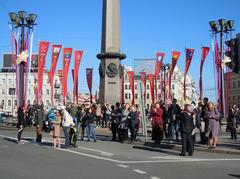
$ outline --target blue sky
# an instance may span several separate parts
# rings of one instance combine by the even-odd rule
[[[199,74],[199,68],[201,53],[201,46],[211,46],[211,40],[208,22],[222,18],[235,20],[235,30],[234,35],[240,31],[240,14],[239,10],[240,4],[240,0],[201,0],[169,0],[165,1],[157,0],[121,0],[121,51],[127,55],[127,59],[123,60],[123,64],[133,66],[133,58],[154,58],[156,51],[166,52],[166,56],[163,62],[171,62],[171,50],[177,50],[182,52],[178,64],[183,70],[185,63],[185,55],[184,51],[185,47],[194,48],[195,52],[189,72],[198,84]],[[79,91],[88,91],[85,74],[85,67],[94,67],[93,91],[97,90],[99,84],[98,69],[99,61],[95,55],[100,52],[102,3],[102,0],[70,0],[66,1],[52,0],[47,1],[25,0],[0,0],[0,55],[5,52],[11,52],[11,44],[10,31],[8,25],[9,18],[7,12],[16,12],[20,10],[24,10],[29,13],[37,13],[37,26],[35,30],[34,43],[34,52],[38,52],[38,41],[48,41],[52,44],[61,44],[65,47],[71,47],[74,49],[80,49],[84,51],[79,73]],[[209,53],[204,66],[203,75],[203,81],[204,95],[214,99],[215,94],[213,90],[208,90],[215,87],[214,80],[212,53]],[[46,66],[49,68],[51,63],[50,61],[51,47],[47,57],[47,62]],[[57,69],[62,69],[62,56],[60,56]],[[69,89],[72,89],[72,78],[69,83]],[[73,57],[71,64],[73,67]]]

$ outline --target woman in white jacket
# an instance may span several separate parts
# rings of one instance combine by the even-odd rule
[[[69,134],[70,126],[73,126],[74,124],[73,120],[69,113],[67,111],[64,106],[62,107],[61,107],[63,119],[62,117],[62,125],[64,133],[65,141],[65,148],[69,147],[70,142],[69,139]]]

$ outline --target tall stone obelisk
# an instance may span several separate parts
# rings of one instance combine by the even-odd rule
[[[120,53],[120,0],[103,0],[102,26],[102,36],[101,49],[101,53],[96,56],[101,60],[99,68],[100,82],[99,98],[99,102],[102,104],[106,103],[110,104],[114,104],[117,102],[121,102],[122,98],[122,88],[123,68],[121,65],[121,60],[127,57],[126,55]]]

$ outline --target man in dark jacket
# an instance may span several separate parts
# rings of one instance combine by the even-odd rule
[[[181,108],[180,107],[177,103],[177,100],[174,98],[173,97],[172,104],[169,108],[168,111],[169,126],[168,131],[169,129],[169,137],[171,141],[174,139],[174,133],[176,136],[176,141],[179,141],[179,121],[178,117],[181,112]]]
[[[179,128],[181,133],[182,143],[182,151],[180,155],[183,156],[187,155],[186,154],[186,151],[188,151],[189,155],[192,156],[193,154],[193,148],[194,148],[193,144],[192,135],[191,135],[193,130],[195,127],[193,122],[193,118],[191,114],[193,110],[191,105],[190,104],[186,104],[184,108],[184,110],[179,116]]]
[[[112,108],[111,119],[111,124],[112,136],[113,134],[112,140],[115,141],[117,140],[117,137],[118,127],[121,121],[122,109],[120,107],[120,103],[117,102],[115,108]]]
[[[208,137],[206,137],[206,130],[208,129],[208,125],[209,123],[208,118],[205,117],[205,114],[208,109],[208,98],[205,97],[203,100],[203,105],[201,114],[200,118],[201,118],[200,136],[201,140],[200,139],[200,144],[204,144],[208,145]]]
[[[36,141],[37,143],[41,143],[42,139],[42,131],[43,123],[45,118],[43,117],[45,116],[44,113],[43,105],[39,106],[38,105],[38,109],[35,115],[35,120],[36,132],[37,138],[36,136]]]

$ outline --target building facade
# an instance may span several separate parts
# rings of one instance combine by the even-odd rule
[[[190,103],[193,101],[197,103],[199,98],[199,94],[197,90],[197,86],[192,77],[189,75],[186,76],[186,101],[184,101],[184,96],[183,98],[184,90],[183,85],[184,77],[184,73],[180,68],[176,67],[172,76],[171,87],[171,91],[172,97],[177,99],[180,106],[183,107],[185,103]],[[130,103],[131,105],[132,97],[132,93],[130,88],[130,84],[128,79],[127,72],[131,70],[131,67],[126,67],[124,78],[124,102],[126,103]],[[140,102],[139,91],[138,87],[139,89],[140,76],[136,75],[135,74],[134,81],[135,94],[134,96],[135,100],[135,104],[139,104]],[[150,86],[149,81],[147,78],[146,87],[146,106],[147,108],[151,107],[152,101],[150,93]],[[158,96],[157,97],[157,101],[163,100],[163,93],[160,81],[160,76],[157,81],[157,92]],[[167,100],[166,103],[171,103],[171,101]]]
[[[17,110],[17,106],[16,85],[16,72],[12,70],[2,70],[0,73],[0,104],[3,109],[10,114],[16,115],[15,114]],[[34,90],[36,85],[35,82],[34,76],[38,74],[31,72],[29,76],[28,83],[28,90],[26,94],[27,100],[26,99],[26,104],[35,104],[36,102],[35,92]],[[43,74],[43,92],[42,99],[45,106],[51,105],[51,90],[47,72],[45,71]],[[55,104],[58,104],[61,99],[61,94],[62,92],[60,83],[58,75],[56,73],[55,77],[54,86],[54,100]]]
[[[240,74],[235,73],[231,72],[230,74],[230,78],[229,82],[230,84],[229,95],[230,96],[225,96],[228,98],[229,102],[229,107],[231,107],[235,104],[239,106],[240,106]],[[226,73],[225,75],[225,90],[226,90],[227,86],[226,79]],[[227,95],[227,92],[225,91],[225,94]]]

